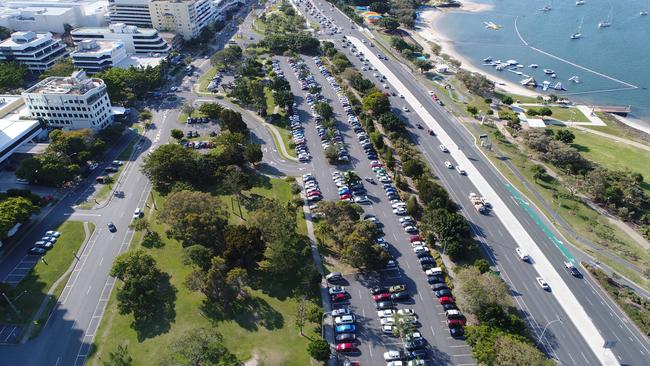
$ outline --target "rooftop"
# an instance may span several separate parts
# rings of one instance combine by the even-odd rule
[[[160,64],[161,60],[165,58],[164,56],[156,57],[145,57],[138,55],[128,55],[127,57],[116,65],[113,66],[123,68],[128,68],[132,66],[139,67],[145,67],[150,66],[154,67]]]
[[[72,30],[71,33],[73,36],[76,34],[135,34],[152,35],[157,33],[157,30],[152,28],[140,28],[136,26],[127,26],[121,23],[115,23],[108,27],[82,27]]]
[[[45,38],[52,38],[52,34],[48,32],[42,33],[38,33],[30,31],[21,31],[12,33],[11,37],[6,39],[0,43],[0,47],[19,47],[38,40]]]
[[[119,47],[121,44],[123,48],[123,43],[119,41],[105,40],[84,40],[77,43],[77,50],[71,54],[73,55],[80,54],[85,54],[104,53],[112,50]]]
[[[30,118],[30,114],[20,96],[12,95],[0,95],[0,151],[2,151],[17,138],[31,130],[39,124],[39,122]]]
[[[69,77],[49,77],[38,83],[25,91],[25,93],[42,94],[71,94],[82,95],[91,90],[104,84],[103,80],[96,78],[88,78],[84,71],[78,71]]]

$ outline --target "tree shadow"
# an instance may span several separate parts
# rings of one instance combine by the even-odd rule
[[[571,146],[575,148],[578,152],[589,152],[590,150],[591,149],[587,146],[582,145],[573,143],[575,144],[571,144]]]
[[[152,311],[140,316],[135,316],[131,326],[137,332],[137,336],[139,343],[145,340],[169,332],[171,325],[175,320],[176,313],[175,310],[175,304],[177,289],[171,284],[169,274],[165,273],[161,273],[157,281],[156,295],[150,300],[154,305],[151,307]]]
[[[275,330],[284,327],[284,318],[282,314],[276,310],[264,299],[257,297],[247,296],[246,298],[232,302],[230,308],[225,309],[221,306],[206,299],[201,306],[201,310],[206,317],[215,322],[230,320],[234,321],[241,327],[250,331],[256,331],[261,327],[268,330]]]

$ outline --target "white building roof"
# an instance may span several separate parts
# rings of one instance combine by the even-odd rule
[[[17,139],[21,137],[39,125],[39,121],[31,119],[29,111],[22,100],[22,96],[8,95],[0,95],[0,152],[3,151],[13,143]],[[20,119],[22,118],[29,118],[27,119]]]
[[[139,67],[153,66],[152,67],[158,66],[164,57],[163,56],[159,57],[143,57],[136,55],[129,55],[115,66],[114,67],[124,68],[128,68],[132,66]]]
[[[531,118],[526,118],[526,122],[528,123],[529,127],[534,128],[544,128],[547,126],[546,125],[543,119]]]

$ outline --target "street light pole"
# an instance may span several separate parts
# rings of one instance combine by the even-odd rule
[[[558,318],[559,319],[556,319],[547,323],[543,330],[543,331],[540,335],[537,341],[537,343],[538,345],[541,341],[548,327],[552,324],[556,322],[558,322],[562,323],[562,320]]]
[[[18,310],[14,305],[11,300],[10,300],[6,294],[7,293],[2,292],[2,295],[6,300],[13,311],[15,312],[17,316],[20,316],[20,312]]]

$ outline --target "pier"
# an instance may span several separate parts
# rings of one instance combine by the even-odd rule
[[[593,106],[593,110],[598,112],[616,114],[616,115],[625,116],[630,113],[631,109],[630,106]]]

